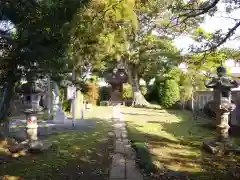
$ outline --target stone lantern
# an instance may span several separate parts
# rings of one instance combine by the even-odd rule
[[[35,78],[31,77],[33,78],[28,78],[28,82],[22,85],[17,89],[17,93],[19,93],[23,95],[23,106],[22,111],[26,116],[26,128],[27,140],[29,144],[30,149],[41,149],[43,145],[43,143],[39,141],[38,140],[38,121],[37,123],[39,113],[42,112],[43,108],[39,105],[41,97],[45,91],[39,87],[36,83],[36,82]]]
[[[223,153],[231,151],[236,151],[237,149],[233,147],[233,145],[229,140],[229,118],[230,112],[234,110],[236,106],[232,103],[231,98],[231,89],[234,88],[238,87],[238,83],[234,80],[230,79],[231,78],[226,75],[226,69],[221,66],[217,68],[217,76],[213,77],[212,80],[206,82],[205,85],[208,88],[213,88],[213,100],[215,104],[216,121],[217,137],[215,140],[208,141],[203,143],[203,147],[207,150],[214,154],[221,152]]]
[[[112,87],[111,96],[110,101],[113,103],[118,103],[122,101],[122,96],[123,84],[128,82],[128,78],[127,74],[124,69],[125,68],[114,68],[113,72],[108,74],[106,77],[106,82],[108,82]]]

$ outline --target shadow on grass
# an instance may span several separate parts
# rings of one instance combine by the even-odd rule
[[[152,114],[144,113],[133,113],[125,112],[122,114],[126,115],[130,115],[141,116],[158,116],[162,114],[160,114],[161,112],[156,113]]]
[[[176,180],[227,180],[236,180],[240,179],[240,158],[233,155],[227,155],[222,157],[209,155],[201,150],[202,142],[207,139],[210,139],[214,137],[215,131],[202,127],[202,122],[194,121],[189,116],[189,112],[174,111],[172,110],[168,112],[177,116],[176,117],[182,119],[178,122],[166,123],[154,121],[149,123],[160,123],[162,128],[157,135],[141,131],[134,125],[128,124],[129,139],[131,140],[133,147],[136,151],[138,166],[141,167],[151,180],[163,180],[167,179]],[[175,140],[170,139],[163,137],[162,133],[168,133],[175,137]]]
[[[134,108],[138,108],[142,109],[143,108],[149,110],[161,110],[165,109],[163,108],[158,105],[153,105],[151,106],[134,106]]]
[[[40,180],[48,179],[59,180],[66,179],[101,180],[108,179],[108,173],[111,161],[110,155],[113,151],[113,139],[108,134],[112,127],[110,122],[105,120],[99,119],[95,119],[97,123],[95,129],[89,129],[83,132],[66,132],[48,136],[48,140],[53,142],[53,146],[47,151],[40,154],[33,154],[11,160],[2,164],[0,170],[0,178],[7,175],[22,178],[25,180],[39,179]]]

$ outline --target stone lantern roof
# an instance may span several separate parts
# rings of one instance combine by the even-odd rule
[[[114,71],[114,72],[107,74],[108,75],[104,78],[106,78],[106,82],[108,82],[110,84],[120,84],[127,83],[128,79],[128,77],[124,69],[116,68]]]
[[[38,86],[38,84],[36,82],[36,78],[32,77],[31,78],[27,78],[28,82],[23,84],[19,87],[16,90],[17,93],[26,94],[41,94],[45,92],[45,90]]]
[[[40,94],[44,93],[44,90],[37,86],[37,84],[33,82],[28,82],[19,87],[17,91],[18,93],[27,94]]]
[[[38,86],[36,82],[33,80],[29,81],[28,82],[23,84],[19,87],[18,87],[16,91],[17,93],[28,94],[41,94],[45,92],[45,90],[44,90]]]

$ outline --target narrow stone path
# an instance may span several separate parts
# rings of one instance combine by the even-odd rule
[[[135,154],[127,137],[126,123],[125,122],[123,116],[123,114],[117,108],[117,112],[118,110],[120,115],[116,116],[116,113],[113,113],[113,119],[114,133],[116,137],[115,144],[115,148],[112,160],[112,164],[110,170],[110,175],[109,180],[143,180],[143,177],[136,165],[135,162]]]

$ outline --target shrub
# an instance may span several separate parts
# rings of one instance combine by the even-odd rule
[[[133,99],[133,95],[132,88],[130,84],[124,84],[123,87],[123,99],[126,100],[132,100]]]
[[[175,80],[171,79],[167,79],[166,81],[165,79],[163,93],[161,103],[161,105],[165,107],[166,108],[170,108],[174,106],[180,99],[180,95],[179,86],[177,82]]]
[[[141,168],[146,174],[155,173],[157,171],[156,167],[153,163],[153,158],[152,160],[151,154],[146,144],[147,143],[141,142],[136,142],[132,141],[132,146],[136,153],[137,162],[140,169]]]
[[[62,107],[63,105],[63,111],[68,112],[70,112],[71,108],[71,100],[66,100],[64,101]]]

